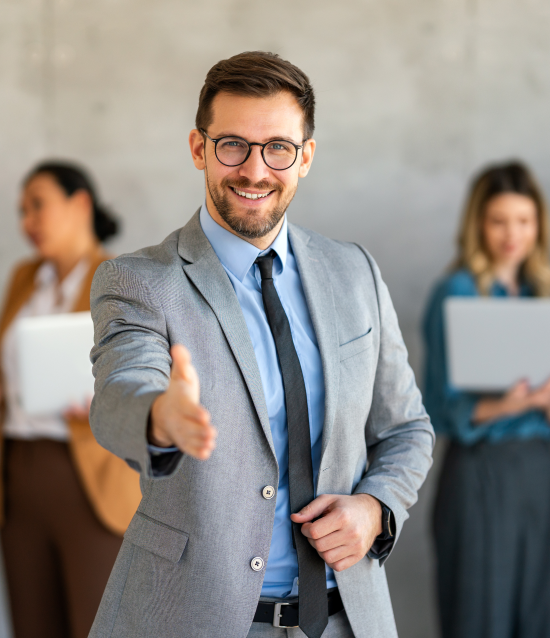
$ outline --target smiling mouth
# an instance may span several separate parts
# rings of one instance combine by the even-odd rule
[[[241,197],[253,200],[264,198],[271,194],[274,191],[270,191],[266,193],[251,193],[240,190],[234,187],[230,187],[235,193]]]

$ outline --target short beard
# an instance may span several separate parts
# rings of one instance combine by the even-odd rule
[[[279,200],[272,210],[268,212],[266,216],[258,218],[256,209],[248,209],[244,216],[240,216],[235,210],[233,205],[224,191],[225,188],[232,187],[239,189],[249,188],[259,190],[269,190],[281,194],[284,188],[279,184],[272,184],[265,179],[253,185],[247,178],[241,178],[237,180],[223,179],[219,189],[211,183],[206,169],[207,186],[215,207],[220,216],[237,235],[249,239],[254,239],[263,237],[270,233],[278,224],[284,215],[297,190],[297,185],[288,192],[287,196]]]

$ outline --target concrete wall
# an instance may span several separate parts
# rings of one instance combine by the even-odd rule
[[[544,0],[281,0],[275,3],[261,0],[0,0],[0,287],[14,261],[29,252],[17,231],[18,181],[33,162],[46,156],[77,158],[94,170],[105,199],[124,219],[125,233],[112,247],[117,253],[156,242],[187,220],[203,199],[202,175],[193,168],[187,148],[187,133],[192,128],[198,93],[207,70],[219,59],[249,49],[272,49],[309,72],[318,93],[317,152],[312,172],[302,185],[289,213],[292,220],[333,237],[363,242],[377,258],[391,290],[416,370],[420,362],[419,320],[429,287],[451,258],[454,234],[468,176],[485,161],[516,156],[531,162],[547,190],[550,185],[550,134],[545,122],[550,109],[550,4]],[[401,637],[428,638],[436,635],[428,531],[428,517],[434,472],[387,568]]]

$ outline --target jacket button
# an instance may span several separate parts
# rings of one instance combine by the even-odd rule
[[[270,485],[268,485],[263,488],[262,493],[263,498],[268,500],[272,499],[275,494],[275,489]]]
[[[263,569],[264,565],[264,560],[260,557],[256,557],[252,559],[251,564],[251,568],[255,571],[260,571]]]

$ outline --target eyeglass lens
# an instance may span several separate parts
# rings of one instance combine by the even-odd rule
[[[283,170],[290,167],[294,163],[297,153],[297,149],[291,144],[283,140],[275,140],[268,143],[263,150],[263,155],[265,163],[270,167],[277,170]],[[236,166],[242,164],[246,158],[250,148],[247,142],[241,138],[231,137],[224,137],[218,141],[216,149],[216,155],[219,161],[228,166]]]

